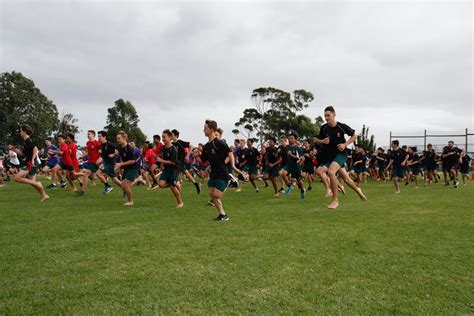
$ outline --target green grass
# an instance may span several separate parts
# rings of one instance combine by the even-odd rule
[[[322,187],[319,183],[305,201],[300,201],[297,190],[288,197],[273,198],[268,188],[255,195],[247,184],[242,193],[228,191],[223,201],[231,221],[218,223],[211,221],[217,214],[214,208],[206,205],[207,194],[197,196],[190,184],[184,186],[185,209],[177,210],[170,190],[145,191],[143,187],[134,188],[135,206],[124,208],[120,190],[116,189],[106,196],[101,194],[102,186],[92,187],[83,198],[61,189],[50,192],[51,199],[42,205],[32,188],[12,183],[0,189],[0,314],[112,314],[121,313],[168,314],[184,313],[189,314],[229,313],[236,314],[314,313],[387,314],[474,314],[474,246],[473,241],[474,181],[467,186],[456,189],[436,185],[415,190],[412,185],[402,188],[402,195],[394,195],[391,183],[371,183],[362,185],[369,199],[368,203],[361,203],[353,192],[341,198],[341,207],[333,212],[324,208],[328,201],[323,195]]]

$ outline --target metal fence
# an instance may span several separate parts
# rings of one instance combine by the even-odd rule
[[[474,135],[474,133],[469,132],[467,127],[464,134],[429,134],[425,129],[423,135],[394,135],[390,130],[389,142],[389,146],[393,140],[398,139],[398,140],[409,139],[422,139],[424,143],[417,145],[412,144],[409,146],[417,146],[418,151],[426,150],[427,144],[430,143],[430,139],[446,138],[450,138],[450,140],[454,138],[461,138],[463,139],[462,143],[458,141],[458,147],[465,149],[466,152],[471,154],[474,153],[474,143],[469,141],[469,137]],[[432,144],[436,152],[442,152],[443,147],[447,145],[447,140],[445,144]],[[400,145],[404,145],[402,141],[400,141]]]

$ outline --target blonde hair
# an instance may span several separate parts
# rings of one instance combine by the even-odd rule
[[[128,140],[128,136],[125,131],[120,131],[116,134],[119,135],[125,139],[126,140]]]

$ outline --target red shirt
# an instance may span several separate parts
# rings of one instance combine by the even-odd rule
[[[151,167],[154,163],[155,165],[156,160],[155,155],[155,151],[152,149],[147,149],[147,150],[145,154],[145,158],[149,164],[147,165]]]
[[[74,169],[77,172],[79,168],[79,164],[77,158],[77,147],[75,143],[70,143],[68,146],[70,151],[70,155]]]
[[[96,164],[96,163],[100,156],[99,149],[101,148],[101,144],[100,142],[96,140],[91,140],[93,141],[88,141],[86,145],[87,145],[88,153],[88,163],[91,163]]]
[[[70,155],[69,148],[67,144],[64,143],[60,145],[60,149],[62,152],[61,159],[61,163],[65,164],[63,165],[72,166],[73,164]]]
[[[160,143],[157,144],[155,148],[155,152],[157,156],[161,157],[162,156],[162,152],[164,145],[164,144],[160,142]]]

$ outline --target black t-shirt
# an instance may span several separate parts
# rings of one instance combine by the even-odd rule
[[[412,166],[415,167],[419,167],[420,165],[419,163],[415,163],[420,161],[420,156],[416,153],[412,153],[411,155],[410,153],[409,160],[411,160]],[[414,163],[416,164],[413,164]]]
[[[115,154],[116,146],[111,143],[107,141],[106,142],[101,144],[101,156],[104,163],[105,164],[113,164],[114,162],[114,157],[110,158],[109,155],[114,154]]]
[[[457,147],[454,146],[449,149],[449,153],[453,152],[456,154],[454,154],[449,157],[450,163],[454,165],[459,163],[460,153],[461,155],[461,149],[460,149]]]
[[[467,170],[469,167],[471,159],[472,160],[470,156],[468,155],[464,155],[466,156],[462,157],[462,161],[460,165],[460,169],[463,170]]]
[[[392,165],[397,168],[401,168],[401,164],[405,159],[407,155],[407,153],[401,148],[396,149],[398,150],[392,150],[390,153],[390,159],[393,160],[393,164]]]
[[[303,148],[303,155],[305,159],[304,160],[304,167],[308,168],[312,168],[314,166],[313,163],[312,149],[309,149]]]
[[[178,163],[180,162],[178,157],[179,155],[179,151],[177,147],[173,145],[169,147],[164,146],[162,150],[163,160],[170,161],[176,164],[172,165],[168,164],[164,164],[164,168],[165,170],[176,169],[178,168]]]
[[[258,158],[260,155],[259,150],[253,147],[251,148],[247,148],[245,151],[244,158],[247,162],[246,166],[257,166],[258,162]]]
[[[190,143],[185,141],[179,140],[176,141],[172,144],[177,148],[178,156],[178,161],[179,163],[183,163],[185,160],[186,155],[185,148],[189,148],[190,147]]]
[[[36,146],[30,137],[27,137],[23,142],[23,154],[25,157],[25,161],[27,162],[31,162],[33,158],[33,151]]]
[[[271,148],[270,147],[266,149],[266,158],[268,163],[274,164],[279,159],[280,155],[279,149],[275,147]]]
[[[321,144],[322,150],[327,152],[328,156],[332,158],[338,153],[341,153],[337,147],[338,145],[346,142],[345,134],[352,136],[356,133],[352,128],[345,124],[338,121],[335,127],[330,127],[327,123],[321,126],[320,132],[318,136],[319,139],[324,139],[328,137],[330,138],[329,144]],[[347,149],[342,153],[346,154],[348,153]]]
[[[228,180],[228,170],[225,161],[228,156],[230,149],[226,143],[215,138],[213,140],[205,144],[201,157],[202,162],[209,161],[211,169],[210,176],[211,179],[217,179]]]
[[[130,161],[132,160],[136,160],[137,158],[132,147],[128,144],[127,145],[123,147],[121,146],[118,147],[118,149],[121,161],[124,162]],[[136,169],[136,165],[135,163],[131,165],[129,165],[124,167],[125,170],[129,170]]]
[[[288,160],[288,146],[286,146],[280,145],[278,149],[280,153],[280,155],[282,159],[281,165],[284,166],[287,164]]]
[[[385,163],[386,159],[386,154],[384,153],[377,153],[377,156],[375,156],[381,159],[375,159],[377,160],[377,164],[381,165]]]
[[[432,148],[432,150],[427,150],[423,152],[424,162],[427,166],[431,166],[435,164],[435,160],[436,156],[435,152]]]
[[[365,165],[364,158],[364,154],[355,152],[352,155],[352,164],[354,167],[361,168]],[[358,163],[356,165],[356,162],[360,162]]]
[[[245,148],[243,149],[239,147],[237,150],[237,160],[239,165],[241,165],[245,160],[245,154],[246,150]]]

